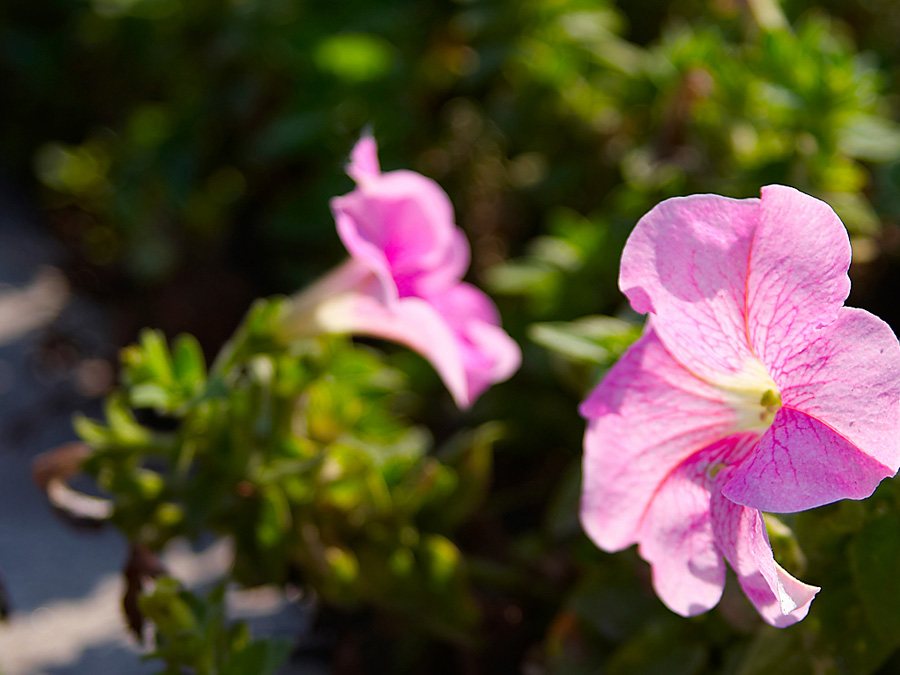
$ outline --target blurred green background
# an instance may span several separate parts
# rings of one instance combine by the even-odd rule
[[[411,409],[412,420],[429,428],[439,446],[465,427],[500,419],[506,432],[495,446],[492,487],[482,506],[454,536],[471,569],[483,623],[482,641],[461,641],[449,662],[412,648],[397,668],[439,663],[450,672],[499,672],[726,673],[897,672],[900,646],[900,490],[888,481],[869,502],[837,505],[789,519],[773,541],[780,562],[824,589],[805,623],[783,632],[763,629],[734,588],[711,615],[685,621],[667,612],[648,590],[648,570],[633,551],[612,557],[596,550],[580,532],[575,515],[583,425],[575,406],[638,332],[615,285],[622,245],[637,219],[662,198],[702,191],[748,198],[769,182],[789,184],[830,202],[850,230],[854,253],[852,305],[867,307],[900,328],[900,97],[900,5],[890,0],[671,0],[391,0],[3,0],[0,10],[0,172],[43,211],[45,225],[67,249],[66,272],[77,289],[102,301],[116,317],[117,343],[131,342],[143,325],[194,333],[209,355],[227,339],[255,296],[295,291],[343,258],[327,200],[352,188],[342,168],[352,144],[366,128],[379,140],[383,168],[412,168],[440,182],[474,248],[471,278],[499,301],[505,325],[526,351],[521,373],[485,395],[470,415],[460,414],[423,360],[397,349],[389,357],[423,396]],[[376,617],[354,615],[337,646],[366,656],[398,639]]]

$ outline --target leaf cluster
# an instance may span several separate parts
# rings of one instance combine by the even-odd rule
[[[430,435],[404,418],[404,376],[384,364],[377,353],[342,338],[321,338],[278,345],[274,339],[283,300],[259,301],[233,340],[209,369],[194,339],[183,334],[169,346],[159,332],[145,330],[139,342],[122,351],[121,387],[106,400],[105,422],[76,419],[76,430],[93,451],[84,466],[113,501],[112,521],[133,543],[157,551],[175,537],[199,538],[210,531],[235,541],[233,579],[242,585],[293,584],[314,590],[327,604],[347,608],[364,606],[415,619],[415,630],[460,640],[469,638],[478,618],[461,552],[448,536],[479,506],[490,476],[493,426],[457,438],[443,452],[443,461],[430,454]]]
[[[274,675],[290,653],[291,645],[287,642],[253,641],[246,623],[227,624],[225,586],[219,585],[202,598],[182,589],[177,581],[169,577],[156,578],[153,591],[141,596],[139,604],[143,614],[153,622],[155,627],[155,649],[144,659],[163,659],[168,667],[157,675],[179,675],[187,670],[198,675]]]

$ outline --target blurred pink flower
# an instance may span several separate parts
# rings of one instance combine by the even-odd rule
[[[501,327],[496,307],[486,294],[461,279],[469,267],[470,249],[462,230],[455,225],[452,206],[445,192],[432,180],[412,171],[380,172],[375,139],[365,135],[354,147],[347,173],[358,183],[355,190],[330,202],[340,237],[351,256],[346,262],[295,298],[286,331],[290,335],[331,333],[369,335],[404,344],[430,361],[461,408],[468,408],[481,393],[493,384],[508,379],[518,368],[522,357],[518,346]]]
[[[874,315],[842,305],[849,292],[850,244],[843,224],[827,204],[786,186],[767,186],[759,199],[735,200],[708,194],[662,201],[639,222],[623,250],[619,285],[636,311],[650,314],[645,332],[580,407],[587,420],[581,517],[586,533],[603,549],[615,552],[637,542],[640,555],[651,564],[655,591],[672,610],[686,616],[707,611],[719,602],[725,579],[724,557],[733,567],[747,596],[768,623],[784,627],[804,618],[818,589],[792,577],[774,561],[761,511],[795,512],[846,498],[867,498],[883,478],[896,474],[900,461],[900,345],[889,327]]]

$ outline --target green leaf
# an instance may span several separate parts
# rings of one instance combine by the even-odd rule
[[[487,273],[487,286],[494,294],[509,295],[525,295],[533,291],[540,290],[553,283],[553,279],[558,276],[559,270],[551,267],[544,263],[528,261],[513,261],[492,267]]]
[[[613,364],[621,355],[641,334],[641,327],[620,319],[604,316],[593,316],[570,322],[553,322],[532,324],[528,331],[529,338],[540,345],[571,360],[588,362],[607,367]]]
[[[105,401],[105,413],[111,434],[117,442],[130,446],[147,444],[152,436],[149,431],[137,423],[132,412],[121,395],[113,394]]]
[[[812,675],[813,671],[811,655],[804,649],[801,637],[802,627],[798,626],[786,629],[771,628],[766,626],[761,629],[750,646],[736,675]]]
[[[293,646],[290,642],[282,641],[275,642],[263,641],[258,641],[250,644],[230,659],[222,670],[220,675],[274,675],[282,664],[284,664],[291,652]]]
[[[787,570],[796,577],[802,576],[806,569],[807,561],[793,531],[780,518],[766,512],[763,516],[775,559]]]
[[[165,338],[161,331],[146,329],[141,332],[139,342],[143,352],[146,364],[157,379],[164,384],[171,385],[174,381],[173,366]]]
[[[616,651],[609,660],[607,672],[611,675],[698,675],[703,672],[708,659],[707,648],[700,643],[686,640],[680,629],[681,623],[674,620],[651,624]]]
[[[854,582],[870,625],[882,637],[900,646],[900,585],[897,580],[900,573],[900,516],[894,513],[886,513],[871,520],[854,536],[850,545],[850,559]]]
[[[191,334],[182,334],[176,338],[172,352],[175,376],[185,391],[193,393],[202,387],[206,379],[206,365],[202,349],[196,339]]]
[[[142,613],[156,624],[157,629],[169,637],[173,637],[178,634],[195,630],[197,626],[197,620],[191,606],[182,595],[180,591],[180,584],[174,579],[167,577],[160,577],[155,580],[153,592],[139,597],[139,604]]]
[[[434,508],[440,517],[438,521],[448,528],[452,528],[464,522],[482,506],[490,488],[493,470],[494,444],[506,434],[505,426],[497,422],[488,422],[451,440],[436,453],[436,457],[456,473],[457,479],[455,489],[445,500],[435,501]]]
[[[281,490],[274,486],[267,486],[263,490],[259,508],[259,514],[256,529],[256,537],[261,546],[265,548],[273,548],[277,546],[286,532],[290,529],[292,521],[289,503]]]
[[[92,420],[81,414],[76,414],[73,419],[73,426],[76,433],[84,442],[94,448],[101,448],[107,446],[111,440],[111,435],[108,429],[101,424]]]
[[[845,123],[839,133],[838,145],[841,151],[854,158],[875,162],[885,162],[900,158],[900,126],[885,118],[873,115],[861,113],[854,113]]]
[[[132,386],[128,391],[128,394],[131,405],[137,408],[151,408],[165,410],[169,408],[172,397],[169,390],[156,383],[149,382]]]
[[[425,567],[429,586],[435,591],[446,588],[451,582],[460,573],[461,555],[457,547],[449,540],[439,535],[432,535],[422,540],[422,549],[425,560]]]
[[[329,36],[320,42],[314,49],[313,56],[316,65],[322,70],[349,82],[359,82],[380,79],[392,69],[394,61],[394,47],[380,36],[363,33],[347,33]]]

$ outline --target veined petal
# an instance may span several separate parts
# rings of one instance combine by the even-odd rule
[[[819,328],[834,321],[851,288],[847,273],[851,260],[851,249],[846,229],[831,207],[821,201],[789,187],[772,185],[762,188],[759,223],[752,243],[747,284],[747,334],[754,352],[766,367],[776,367],[804,348]]]
[[[722,399],[722,393],[684,368],[666,351],[657,335],[650,328],[621,358],[579,409],[589,421],[584,443],[581,519],[585,531],[599,546],[609,551],[620,550],[638,541],[641,521],[659,487],[669,474],[690,455],[735,431],[737,424],[736,411]]]
[[[820,420],[866,454],[895,472],[900,468],[900,345],[890,326],[865,310],[845,307],[839,311],[833,325],[823,331],[803,350],[773,369],[773,376],[781,392],[783,404]]]
[[[775,627],[785,627],[803,619],[808,612],[811,602],[820,589],[797,580],[775,562],[762,515],[758,510],[747,508],[730,501],[714,488],[711,500],[711,516],[717,545],[734,570],[745,593],[765,620]]]
[[[783,362],[773,374],[781,392],[783,405],[769,431],[762,439],[756,453],[737,469],[724,492],[733,501],[766,511],[787,512],[812,508],[844,498],[862,499],[870,495],[882,479],[895,474],[900,464],[900,345],[889,327],[876,317],[860,309],[842,308],[833,324],[820,331],[807,348]]]
[[[765,511],[778,512],[793,512],[812,508],[844,498],[862,499],[870,495],[881,480],[895,472],[861,451],[844,437],[819,420],[793,408],[783,407],[777,412],[773,424],[760,440],[755,450],[734,472],[731,479],[722,489],[725,496],[735,502]]]
[[[636,311],[656,314],[655,327],[662,341],[674,357],[697,375],[708,379],[741,373],[748,361],[754,360],[747,338],[745,314],[748,263],[753,235],[759,221],[760,199],[737,200],[713,195],[696,195],[670,199],[659,204],[640,220],[627,242],[622,257],[619,285]]]
[[[652,567],[653,586],[658,596],[670,609],[683,616],[692,616],[709,610],[719,602],[725,583],[725,563],[716,544],[710,514],[710,495],[708,484],[709,453],[700,451],[688,458],[669,474],[656,492],[641,524],[639,553]]]

